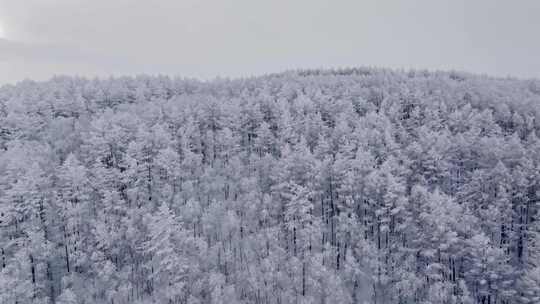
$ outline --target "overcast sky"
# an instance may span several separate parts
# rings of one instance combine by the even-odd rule
[[[15,82],[25,78],[46,79],[56,74],[96,76],[149,73],[203,78],[248,76],[297,68],[368,66],[403,68],[452,69],[502,76],[540,77],[540,0],[507,1],[503,0],[410,0],[406,1],[368,0],[215,0],[157,0],[153,1],[117,0],[0,0],[0,58],[0,83]]]

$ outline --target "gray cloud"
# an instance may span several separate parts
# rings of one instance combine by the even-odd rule
[[[0,0],[0,19],[10,40],[25,42],[24,51],[10,57],[4,54],[15,51],[0,50],[1,66],[15,73],[0,76],[0,81],[9,82],[20,80],[21,76],[42,79],[60,71],[68,74],[97,75],[148,73],[161,73],[201,77],[250,75],[296,68],[348,66],[364,65],[407,68],[454,69],[505,76],[540,77],[540,40],[535,38],[540,27],[540,2],[532,0],[514,2],[498,0],[457,1],[429,0],[405,1],[373,0],[355,1],[304,0],[286,1],[282,0],[266,1],[240,0],[230,1],[190,0],[133,1],[123,0],[30,0],[20,1]],[[2,43],[0,49],[7,48]]]

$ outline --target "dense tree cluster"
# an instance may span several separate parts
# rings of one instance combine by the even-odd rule
[[[359,69],[297,71],[244,79],[203,81],[146,76],[100,80],[58,77],[46,82],[26,81],[0,88],[0,303],[303,303],[374,303],[489,304],[540,303],[540,81],[503,79],[452,72],[398,71],[363,68]]]

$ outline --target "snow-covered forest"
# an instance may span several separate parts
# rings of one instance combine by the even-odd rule
[[[399,71],[368,68],[294,71],[244,79],[204,81],[145,76],[89,80],[81,78],[57,77],[45,82],[26,81],[0,88],[0,303],[245,303],[268,304],[304,303],[441,304],[487,304],[540,303],[540,81],[494,78],[454,72]]]

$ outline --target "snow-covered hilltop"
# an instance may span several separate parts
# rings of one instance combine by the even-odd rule
[[[298,71],[245,79],[208,81],[145,76],[104,80],[58,77],[46,82],[26,81],[0,88],[0,303],[303,303],[481,303],[485,304],[540,303],[540,81],[492,78],[453,72],[398,71],[362,68],[342,70]]]

